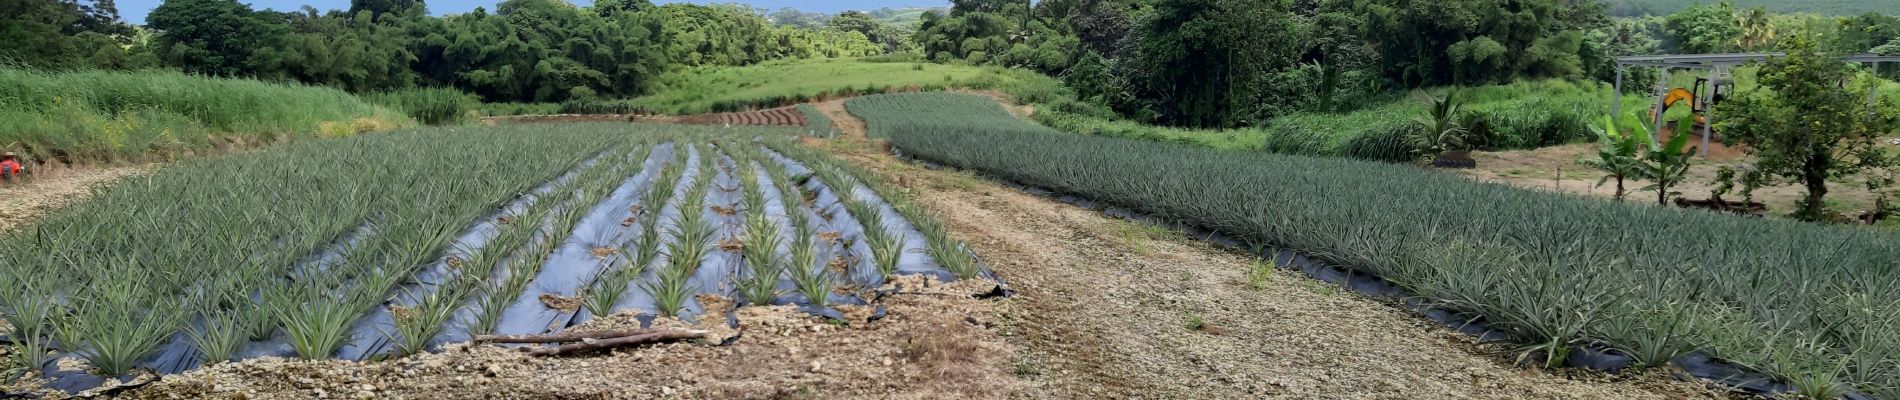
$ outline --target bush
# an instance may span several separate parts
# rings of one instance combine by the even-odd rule
[[[370,95],[366,97],[369,101],[383,106],[402,111],[419,122],[430,125],[448,125],[459,124],[467,121],[469,114],[481,105],[474,96],[449,88],[419,88],[383,92]]]

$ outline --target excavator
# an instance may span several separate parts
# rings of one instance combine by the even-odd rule
[[[1694,84],[1693,91],[1679,87],[1672,89],[1666,93],[1660,112],[1665,113],[1672,107],[1682,102],[1687,102],[1695,118],[1694,134],[1700,134],[1708,122],[1707,114],[1710,107],[1721,102],[1732,93],[1734,84],[1732,79],[1725,77],[1720,77],[1713,81],[1706,78],[1697,78]],[[1700,99],[1706,87],[1713,91],[1706,105]],[[1650,120],[1655,120],[1659,111],[1652,105],[1650,116]]]

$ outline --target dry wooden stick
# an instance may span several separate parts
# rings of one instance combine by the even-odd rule
[[[701,330],[668,330],[637,335],[585,341],[556,347],[545,347],[529,350],[529,355],[542,356],[557,355],[603,349],[616,347],[705,337],[710,332]]]
[[[599,331],[572,331],[549,334],[533,335],[480,335],[475,338],[475,342],[502,343],[550,343],[573,342],[589,339],[600,339],[641,335],[656,332],[652,330],[633,328],[635,329],[626,329]]]

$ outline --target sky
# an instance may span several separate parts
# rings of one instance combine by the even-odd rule
[[[769,10],[790,7],[810,12],[836,13],[848,10],[869,10],[884,7],[896,8],[913,7],[948,7],[949,0],[713,0],[658,0],[654,3],[666,3],[685,2],[702,4],[714,2],[723,3],[742,3]],[[305,5],[310,5],[320,10],[343,9],[348,8],[350,0],[239,0],[250,4],[255,9],[272,9],[280,11],[296,10]],[[427,0],[426,4],[433,15],[460,13],[470,11],[477,7],[482,7],[492,10],[499,0]],[[142,25],[148,13],[160,4],[163,0],[118,0],[116,4],[123,19],[130,23]],[[593,0],[568,0],[579,5],[589,5]]]

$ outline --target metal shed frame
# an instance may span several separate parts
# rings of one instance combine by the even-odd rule
[[[1614,115],[1621,115],[1621,102],[1624,77],[1628,70],[1634,68],[1655,68],[1659,77],[1656,89],[1656,115],[1652,117],[1651,132],[1652,142],[1660,143],[1661,110],[1668,91],[1668,74],[1671,69],[1709,70],[1707,79],[1712,82],[1728,75],[1730,68],[1762,61],[1777,57],[1785,57],[1787,53],[1775,52],[1756,53],[1700,54],[1686,55],[1630,56],[1616,58],[1616,74],[1612,107]],[[1900,56],[1885,56],[1873,54],[1854,54],[1840,57],[1843,62],[1866,64],[1876,67],[1884,63],[1900,63]],[[1701,156],[1708,157],[1714,116],[1708,112],[1702,133]],[[1707,93],[1700,93],[1697,101],[1707,105],[1714,91],[1713,83]],[[1878,100],[1878,89],[1869,92],[1868,99],[1870,105]]]

